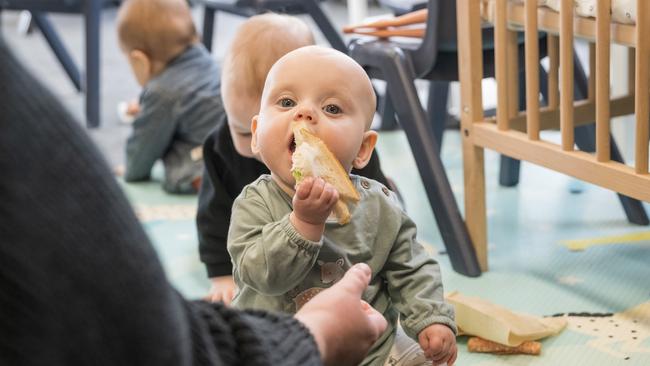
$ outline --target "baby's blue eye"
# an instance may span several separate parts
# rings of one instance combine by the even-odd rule
[[[332,104],[328,105],[323,109],[328,113],[333,114],[337,114],[341,113],[341,109],[337,106]]]
[[[289,108],[295,106],[296,104],[292,99],[286,98],[282,98],[279,102],[280,105],[285,108]]]

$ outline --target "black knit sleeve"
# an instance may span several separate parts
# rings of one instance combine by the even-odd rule
[[[321,365],[321,358],[316,344],[308,329],[301,323],[290,315],[260,311],[246,311],[236,310],[225,306],[221,303],[207,303],[203,301],[192,302],[193,311],[201,320],[196,324],[206,326],[216,350],[217,356],[224,364],[234,364],[247,366],[278,365],[314,366]]]
[[[0,34],[0,307],[0,365],[61,365],[72,366],[93,364],[114,365],[191,365],[191,356],[185,335],[188,328],[183,311],[183,302],[175,293],[168,282],[156,254],[130,205],[94,144],[62,104],[30,74],[4,43]]]
[[[0,34],[0,171],[0,308],[0,365],[158,365],[199,366],[240,365],[319,365],[320,358],[315,341],[303,325],[290,316],[256,312],[244,312],[202,302],[188,303],[169,284],[156,254],[130,205],[92,141],[57,99],[27,72],[6,46]]]

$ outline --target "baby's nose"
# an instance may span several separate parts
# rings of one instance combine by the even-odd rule
[[[316,117],[315,113],[309,109],[307,108],[302,108],[298,110],[297,110],[294,115],[294,120],[298,121],[302,120],[307,122],[311,122],[315,121]]]

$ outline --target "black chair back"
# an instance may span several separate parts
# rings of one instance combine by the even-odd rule
[[[429,0],[427,5],[428,13],[425,35],[419,47],[411,53],[414,70],[418,78],[432,79],[431,75],[435,68],[442,67],[447,72],[452,69],[453,76],[443,77],[439,79],[444,80],[457,80],[457,30],[456,1],[450,0]],[[482,37],[485,51],[493,48],[493,28],[486,28],[482,30]],[[444,65],[438,65],[439,61],[443,61]]]
[[[416,75],[420,75],[425,74],[434,67],[436,61],[438,49],[439,26],[441,18],[440,8],[445,7],[445,3],[454,3],[454,15],[455,13],[455,1],[443,0],[429,0],[427,6],[428,14],[424,39],[418,49],[413,52],[412,59],[414,70]]]
[[[300,4],[296,4],[296,0],[239,0],[232,2],[231,6],[235,8],[241,8],[239,9],[249,8],[254,9],[257,14],[268,10],[278,12],[295,15],[305,14],[305,9]],[[204,3],[210,4],[211,0],[204,0]],[[225,3],[222,1],[215,1],[212,3]],[[324,0],[318,0],[319,3]]]

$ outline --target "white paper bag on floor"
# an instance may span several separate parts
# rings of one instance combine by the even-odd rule
[[[458,292],[452,292],[446,296],[446,300],[455,306],[456,323],[461,333],[476,336],[508,346],[517,346],[526,341],[536,340],[559,333],[567,324],[566,319],[560,317],[544,318],[513,312],[501,306],[489,302],[480,298],[466,296]]]

